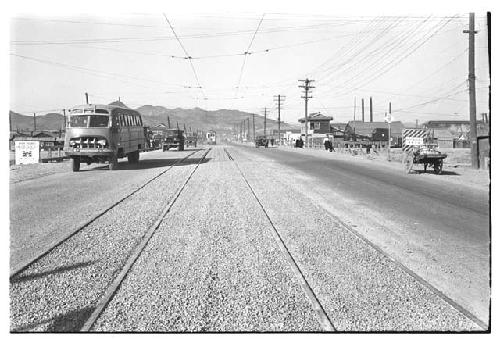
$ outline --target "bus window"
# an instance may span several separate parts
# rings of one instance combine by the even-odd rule
[[[94,116],[90,116],[89,128],[90,127],[108,127],[109,120],[109,116],[99,115],[92,115]]]
[[[142,118],[140,115],[139,118],[140,126],[143,126]]]
[[[88,121],[88,116],[86,115],[75,115],[70,117],[70,127],[87,127]]]

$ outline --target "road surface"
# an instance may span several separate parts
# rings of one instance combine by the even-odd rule
[[[206,150],[142,154],[141,164],[133,166],[122,161],[117,171],[108,171],[104,166],[94,165],[79,173],[64,172],[11,185],[11,331],[35,331],[202,331],[478,331],[487,327],[489,295],[488,278],[488,202],[479,191],[470,201],[471,192],[461,192],[458,187],[427,185],[415,179],[333,158],[318,157],[305,150],[258,149],[231,145],[218,145]],[[81,229],[31,265],[24,265],[77,229]]]

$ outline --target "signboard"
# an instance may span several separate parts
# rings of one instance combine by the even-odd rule
[[[40,158],[40,141],[15,141],[15,165],[22,164],[27,164],[38,163]]]
[[[384,118],[385,122],[389,123],[389,125],[392,121],[392,116],[391,114],[387,114],[387,112]]]
[[[424,138],[422,137],[405,137],[405,145],[412,145],[410,146],[417,145],[423,145],[424,143]]]

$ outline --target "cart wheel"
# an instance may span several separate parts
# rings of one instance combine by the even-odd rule
[[[442,173],[443,161],[442,159],[438,160],[434,163],[434,173],[436,174],[440,174]]]
[[[413,165],[413,156],[409,153],[407,152],[403,158],[403,163],[405,170],[406,173],[410,173],[412,169]]]

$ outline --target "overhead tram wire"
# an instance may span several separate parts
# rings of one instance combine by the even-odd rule
[[[194,75],[197,82],[197,84],[201,91],[205,100],[206,96],[202,86],[201,85],[196,71],[193,64],[191,57],[187,51],[179,38],[176,33],[172,25],[168,19],[165,13],[163,13],[164,16],[174,35],[185,54],[189,62]]]
[[[257,27],[247,48],[244,54],[244,58],[243,63],[241,67],[237,85],[236,88],[236,95],[234,96],[238,96],[239,92],[239,88],[241,84],[242,77],[246,63],[247,57],[249,55],[249,51],[252,45],[256,35],[261,25],[265,15],[265,13],[264,13],[261,18]]]
[[[14,45],[27,45],[31,46],[36,45],[63,45],[86,44],[133,42],[149,42],[169,40],[174,40],[176,37],[166,36],[159,36],[148,38],[128,37],[106,38],[83,39],[55,41],[45,40],[17,40],[9,42]],[[220,32],[208,34],[193,34],[177,36],[181,39],[198,39],[215,38],[233,36],[242,36],[255,32],[252,30],[239,30],[235,31]],[[261,31],[259,32],[262,34],[269,34],[274,33],[310,30],[314,30],[322,27],[324,24],[304,26],[292,26],[278,27]]]
[[[119,78],[125,78],[129,79],[155,83],[169,86],[173,86],[182,88],[183,86],[179,84],[171,84],[159,81],[120,74],[91,69],[78,66],[75,66],[58,62],[37,58],[25,56],[20,54],[10,53],[10,55],[23,59],[34,61],[46,64],[60,67],[73,70],[78,71],[84,72],[92,75],[115,79],[125,82],[130,82]],[[136,82],[132,84],[137,84]]]

